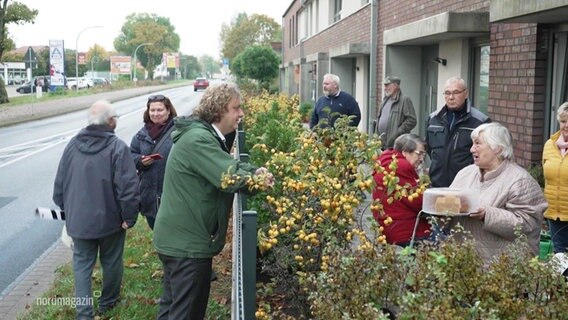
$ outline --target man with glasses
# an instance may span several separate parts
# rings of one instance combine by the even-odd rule
[[[471,105],[468,99],[468,91],[465,81],[457,76],[446,80],[444,92],[443,92],[446,104],[440,109],[430,114],[426,134],[427,152],[431,160],[429,174],[433,187],[449,187],[459,170],[473,163],[473,158],[470,152],[472,145],[470,134],[475,128],[484,123],[491,122],[490,118]]]
[[[88,126],[71,139],[64,151],[59,164],[54,184],[53,200],[66,214],[66,226],[68,235],[73,239],[73,265],[77,319],[94,319],[92,277],[93,270],[99,254],[102,267],[102,294],[99,298],[98,309],[100,315],[111,309],[119,302],[123,268],[123,258],[126,230],[134,225],[137,219],[140,198],[135,165],[131,158],[129,147],[115,135],[114,131],[117,125],[118,116],[113,106],[108,101],[103,100],[93,103],[88,112]]]
[[[414,107],[411,99],[403,94],[400,88],[401,79],[394,76],[389,76],[384,79],[384,98],[378,113],[376,127],[376,133],[380,135],[383,143],[383,149],[387,149],[392,148],[397,137],[403,134],[408,133],[416,126],[417,121]]]

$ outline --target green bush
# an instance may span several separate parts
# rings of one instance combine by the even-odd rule
[[[311,102],[302,102],[300,105],[299,110],[300,116],[301,114],[302,120],[303,122],[307,122],[310,120],[311,114],[313,111],[314,106],[313,105]]]

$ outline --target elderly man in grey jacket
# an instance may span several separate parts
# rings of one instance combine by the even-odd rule
[[[118,117],[114,108],[109,102],[103,100],[93,103],[88,112],[89,125],[78,133],[67,145],[60,161],[54,185],[53,201],[66,213],[66,229],[74,243],[73,252],[73,265],[75,285],[76,309],[76,319],[94,319],[91,275],[99,253],[103,274],[102,294],[99,300],[99,312],[103,313],[115,306],[119,300],[123,269],[123,254],[126,230],[136,223],[140,198],[136,170],[130,155],[129,147],[114,134]]]
[[[383,149],[392,148],[397,137],[403,134],[408,133],[416,126],[417,122],[415,110],[412,102],[410,98],[403,95],[400,87],[401,79],[394,76],[389,76],[384,79],[384,98],[378,113],[376,129],[376,133],[380,135],[383,143]]]

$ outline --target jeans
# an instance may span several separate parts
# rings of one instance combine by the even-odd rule
[[[73,238],[74,243],[73,252],[73,266],[75,286],[75,296],[77,301],[76,310],[77,319],[94,319],[92,281],[92,273],[99,253],[102,269],[102,292],[99,299],[99,311],[103,312],[111,308],[118,302],[120,295],[120,290],[123,273],[123,255],[126,231],[123,230],[106,237],[98,239],[83,239]]]
[[[568,221],[564,221],[547,219],[549,227],[551,238],[553,245],[553,249],[554,253],[568,252]]]

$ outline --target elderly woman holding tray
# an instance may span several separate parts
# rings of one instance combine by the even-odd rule
[[[480,208],[472,208],[473,213],[465,217],[454,217],[450,224],[454,227],[458,222],[471,234],[476,244],[477,250],[481,258],[488,264],[506,250],[507,246],[513,243],[517,236],[517,230],[525,236],[531,250],[535,256],[539,253],[540,234],[544,211],[548,206],[540,187],[527,171],[513,161],[513,145],[511,136],[507,128],[498,123],[489,123],[481,125],[472,131],[471,136],[473,143],[471,150],[473,156],[474,164],[467,166],[458,173],[450,187],[455,188],[467,188],[475,190],[479,194]]]

